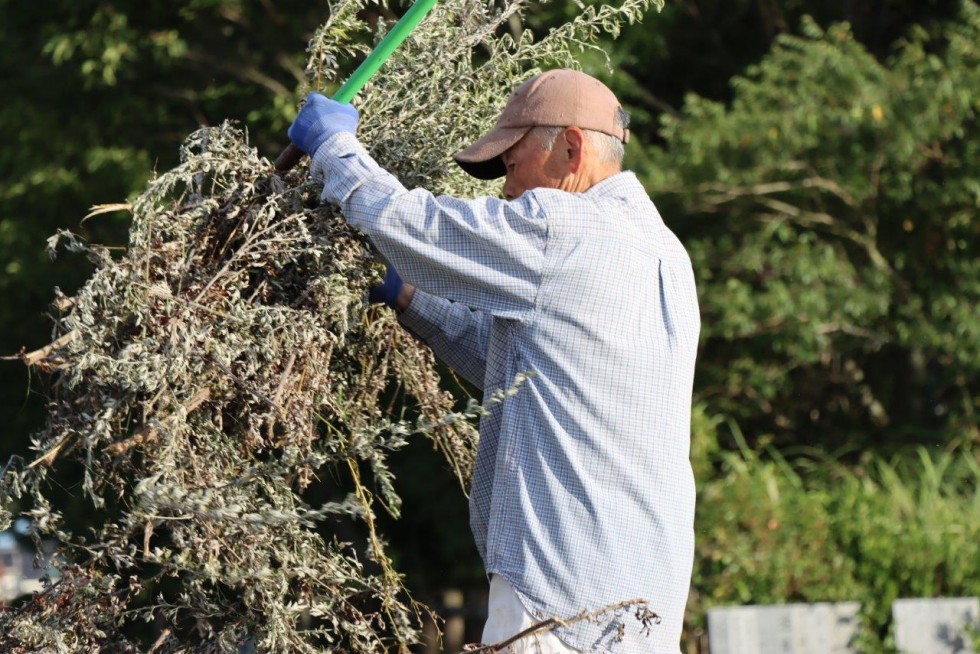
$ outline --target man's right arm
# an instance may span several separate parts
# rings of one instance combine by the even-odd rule
[[[428,345],[439,359],[470,382],[482,390],[484,385],[487,344],[491,316],[480,311],[472,310],[464,305],[440,298],[416,289],[408,284],[404,284],[398,297],[397,306],[401,324]]]

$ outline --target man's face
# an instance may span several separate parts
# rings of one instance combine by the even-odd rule
[[[569,173],[567,156],[563,148],[564,140],[564,132],[558,136],[552,149],[545,150],[534,128],[501,156],[506,169],[506,175],[503,190],[504,197],[509,201],[521,196],[524,192],[538,188],[561,188]]]

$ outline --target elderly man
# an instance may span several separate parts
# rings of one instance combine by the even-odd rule
[[[324,181],[323,200],[337,204],[349,222],[365,233],[406,280],[390,269],[384,287],[374,292],[399,309],[400,322],[427,343],[442,360],[489,394],[509,387],[520,373],[533,373],[517,394],[491,410],[480,422],[481,437],[470,497],[471,528],[490,581],[489,615],[483,634],[484,643],[497,643],[546,618],[565,618],[641,597],[658,618],[643,625],[632,608],[608,611],[594,621],[581,621],[513,644],[513,652],[611,652],[678,653],[693,556],[694,484],[689,459],[692,382],[700,322],[691,261],[633,174],[620,171],[629,118],[611,91],[595,78],[573,70],[553,70],[529,79],[512,94],[494,129],[454,157],[467,172],[481,179],[504,178],[503,199],[436,197],[422,189],[407,190],[369,156],[354,137],[358,116],[354,108],[312,94],[289,131],[290,140],[313,157],[313,174]]]

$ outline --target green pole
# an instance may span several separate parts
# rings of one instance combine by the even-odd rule
[[[417,0],[381,41],[333,96],[334,101],[349,103],[421,21],[435,4],[437,0]],[[291,144],[279,155],[275,162],[276,170],[283,171],[291,169],[303,155],[302,151]]]
[[[333,97],[337,102],[349,103],[421,21],[435,4],[437,0],[417,0],[397,23],[391,29],[381,41],[341,87]]]

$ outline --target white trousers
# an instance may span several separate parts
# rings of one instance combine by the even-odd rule
[[[501,642],[539,622],[527,612],[512,586],[500,575],[491,575],[488,605],[488,618],[482,634],[482,643],[488,645]],[[551,631],[535,633],[518,640],[502,651],[503,654],[582,654],[580,650],[569,647]]]

